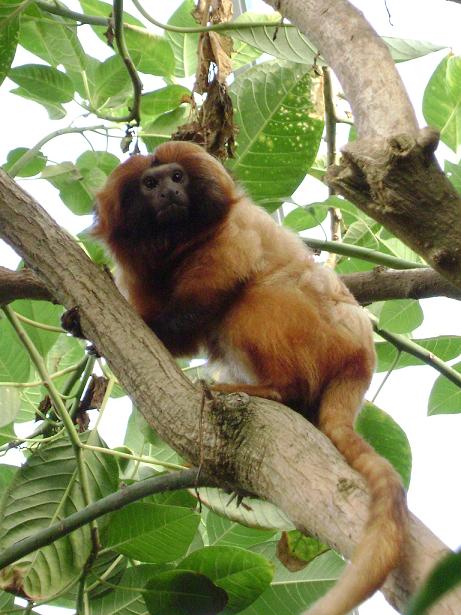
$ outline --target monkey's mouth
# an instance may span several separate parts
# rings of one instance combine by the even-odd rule
[[[158,209],[156,213],[156,219],[159,224],[169,224],[178,223],[184,221],[188,219],[188,209],[186,205],[180,203],[172,202],[165,205]]]

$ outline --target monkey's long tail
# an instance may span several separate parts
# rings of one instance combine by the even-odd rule
[[[370,496],[369,517],[361,539],[353,554],[351,561],[334,587],[322,598],[309,609],[306,615],[344,615],[379,589],[388,575],[400,562],[408,524],[408,516],[405,493],[399,476],[389,462],[382,457],[354,431],[353,426],[356,411],[360,406],[366,383],[358,379],[352,381],[344,374],[342,378],[331,382],[322,396],[319,418],[319,427],[331,440],[350,465],[364,477],[368,485]]]

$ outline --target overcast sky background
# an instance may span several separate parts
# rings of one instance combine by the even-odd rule
[[[459,470],[461,466],[460,429],[461,416],[426,416],[428,396],[437,374],[427,366],[394,371],[376,401],[377,405],[391,414],[403,428],[410,440],[413,456],[413,474],[408,497],[410,508],[428,527],[451,547],[456,549],[461,543],[461,499],[459,491]],[[443,45],[459,54],[461,47],[461,6],[445,0],[387,0],[387,9],[383,0],[358,0],[354,2],[381,35],[424,40]],[[14,87],[7,79],[1,87],[2,123],[2,135],[0,145],[0,163],[4,163],[8,151],[19,146],[30,147],[50,132],[68,125],[68,121],[51,122],[43,108],[7,92]],[[435,336],[445,334],[461,334],[461,320],[458,302],[446,299],[430,299],[421,302],[425,315],[424,324],[414,333],[415,337]],[[78,217],[71,214],[61,203],[57,193],[46,181],[22,180],[21,184],[44,206],[59,223],[76,233],[90,224],[90,216]],[[429,77],[447,51],[443,51],[421,59],[398,65],[421,124],[425,125],[421,110],[422,96]],[[72,135],[56,139],[42,148],[52,161],[75,160],[86,147],[81,135]],[[123,434],[120,426],[129,414],[130,405],[125,401],[119,404],[118,430],[106,422],[102,425],[103,435],[112,447],[118,445]],[[376,596],[360,609],[360,615],[389,615],[396,612],[380,596]],[[179,1],[145,3],[146,10],[150,8],[158,19],[166,21]],[[0,241],[0,265],[16,268],[18,257]],[[100,58],[110,53],[89,31],[87,51]],[[304,189],[298,193],[300,201],[306,203],[327,197],[325,189],[319,194],[306,194]],[[25,52],[17,55],[15,65],[40,61]],[[59,615],[72,612],[64,609],[38,608],[38,612],[48,615]],[[438,149],[442,157],[457,163],[459,158],[443,146]],[[262,1],[246,2],[250,10],[271,10]],[[105,138],[97,141],[91,137],[96,148],[106,149]],[[370,397],[385,375],[380,374],[375,378]],[[118,142],[114,140],[110,150],[120,157]],[[96,124],[86,119],[76,119],[76,125]],[[126,8],[136,16],[136,10],[126,1]],[[9,463],[19,462],[19,456],[10,456]],[[80,11],[78,3],[68,2],[70,7]],[[75,111],[71,118],[77,117],[81,111],[75,106]],[[162,82],[153,78],[151,84]],[[89,30],[85,25],[81,31]]]

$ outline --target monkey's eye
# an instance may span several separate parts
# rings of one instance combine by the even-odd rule
[[[143,180],[143,185],[149,189],[154,189],[158,184],[158,182],[154,177],[150,176],[146,176]]]
[[[183,175],[182,171],[178,170],[177,170],[173,172],[172,176],[172,180],[177,183],[181,182]]]

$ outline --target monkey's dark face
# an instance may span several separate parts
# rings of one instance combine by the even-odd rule
[[[151,166],[141,175],[139,188],[144,206],[151,210],[149,215],[153,214],[159,227],[172,224],[180,224],[188,220],[190,212],[190,205],[188,191],[189,179],[187,174],[180,164],[176,163]]]

